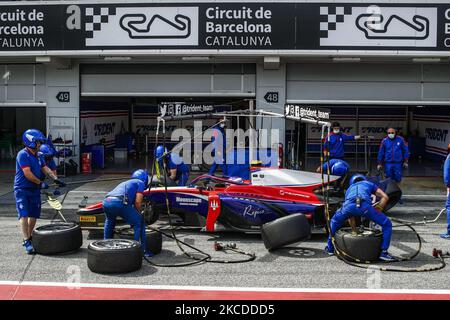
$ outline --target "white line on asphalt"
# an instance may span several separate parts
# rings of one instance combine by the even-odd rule
[[[96,288],[119,289],[131,289],[154,290],[184,290],[207,291],[214,291],[265,292],[288,292],[311,293],[370,293],[375,294],[379,293],[400,294],[430,294],[435,295],[450,294],[450,290],[434,290],[428,289],[424,290],[414,289],[337,289],[315,288],[275,288],[253,287],[235,287],[183,286],[157,285],[139,285],[117,284],[87,283],[44,282],[33,282],[26,281],[22,282],[16,281],[0,281],[0,285],[25,286],[43,286],[77,288]]]

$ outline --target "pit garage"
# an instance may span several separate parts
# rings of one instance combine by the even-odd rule
[[[346,157],[354,168],[368,170],[376,168],[376,158],[381,140],[386,137],[387,128],[393,127],[408,142],[411,153],[411,167],[407,175],[426,176],[440,175],[441,165],[447,154],[447,146],[450,139],[448,134],[450,122],[448,101],[449,95],[447,88],[450,82],[450,65],[439,63],[421,63],[419,58],[416,63],[366,62],[356,59],[336,59],[329,63],[288,63],[286,75],[286,103],[329,108],[333,121],[338,121],[345,133],[356,135],[360,134],[368,136],[367,140],[348,142],[345,147]],[[299,132],[294,127],[288,128],[287,132],[292,132],[287,140],[295,145],[299,144],[305,168],[313,168],[320,153],[320,128],[309,124],[306,130],[306,143],[292,138]]]
[[[102,169],[108,171],[126,171],[138,167],[148,168],[149,164],[146,155],[151,154],[154,147],[156,130],[156,119],[160,112],[161,106],[167,106],[173,114],[204,113],[210,112],[244,110],[250,108],[250,100],[255,97],[256,68],[254,64],[232,63],[213,64],[203,63],[143,64],[84,64],[80,66],[81,89],[80,112],[80,129],[81,153],[93,152],[94,156],[93,169]],[[178,128],[186,128],[193,133],[193,120],[176,121],[167,124],[168,147],[175,145],[170,140],[172,132]],[[249,128],[244,119],[232,118],[229,123],[234,128]],[[203,119],[202,124],[204,130],[214,124],[215,120]]]

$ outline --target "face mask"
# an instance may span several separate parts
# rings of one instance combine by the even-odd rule
[[[394,139],[395,138],[395,134],[388,134],[388,136],[390,139]]]
[[[225,127],[225,123],[220,123],[220,127],[223,128]]]
[[[340,133],[340,129],[333,129],[333,133],[337,134]]]

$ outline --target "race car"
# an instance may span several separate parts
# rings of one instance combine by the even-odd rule
[[[147,224],[154,223],[161,214],[167,213],[166,196],[169,203],[170,213],[179,216],[186,222],[190,219],[192,224],[192,217],[196,218],[195,226],[204,227],[204,231],[214,231],[226,229],[248,233],[258,233],[264,224],[286,216],[300,213],[306,216],[311,227],[316,228],[323,228],[326,224],[324,195],[322,190],[328,183],[331,191],[330,214],[334,213],[343,199],[343,192],[347,179],[335,176],[331,176],[323,181],[321,174],[293,170],[273,168],[261,168],[252,172],[250,181],[237,177],[222,178],[217,176],[203,175],[196,178],[186,187],[171,186],[153,187],[143,192],[146,203],[144,214]],[[79,210],[80,220],[81,225],[87,227],[92,226],[103,227],[92,222],[95,215],[103,215],[102,203],[98,203]],[[387,210],[395,205],[401,196],[401,192],[397,185],[391,180],[378,181],[370,177],[391,197]],[[160,181],[154,181],[155,185],[160,185]],[[105,220],[102,216],[99,221]]]

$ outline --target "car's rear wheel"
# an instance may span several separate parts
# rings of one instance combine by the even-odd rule
[[[80,226],[75,223],[56,223],[54,224],[50,224],[38,227],[33,231],[32,238],[32,243],[35,250],[39,254],[46,255],[59,254],[78,250],[82,245],[82,232]]]
[[[304,214],[293,214],[277,219],[262,226],[261,231],[262,238],[265,246],[269,251],[291,244],[309,239],[311,235],[311,227],[308,220]]]
[[[339,250],[345,253],[344,257],[350,260],[361,261],[377,261],[381,253],[382,232],[378,230],[364,229],[364,231],[360,233],[353,233],[351,228],[342,228],[335,233],[335,237],[336,244]]]
[[[135,271],[140,269],[142,265],[142,257],[141,246],[139,242],[133,240],[123,239],[109,239],[107,240],[101,240],[92,242],[88,247],[88,256],[87,261],[88,267],[92,272],[108,274],[111,273],[126,273]]]

